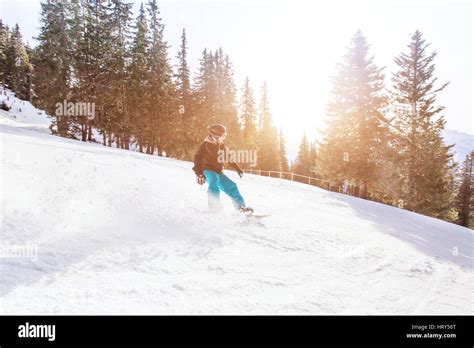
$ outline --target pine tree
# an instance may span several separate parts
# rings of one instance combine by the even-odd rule
[[[279,148],[278,146],[279,152],[280,164],[280,168],[282,172],[287,172],[289,171],[288,158],[287,160],[286,147],[283,132],[281,127],[280,126],[279,137]]]
[[[221,47],[213,54],[213,62],[214,74],[213,74],[215,81],[212,85],[215,89],[215,96],[214,100],[215,104],[213,108],[214,115],[213,116],[214,122],[226,125],[228,129],[228,137],[225,143],[231,146],[238,146],[239,144],[240,130],[235,98],[235,85],[233,79],[233,73],[231,64],[228,56],[223,51]]]
[[[160,17],[159,9],[156,0],[149,0],[148,3],[150,42],[150,47],[148,52],[150,69],[149,84],[149,92],[151,96],[150,105],[150,128],[152,131],[149,138],[147,148],[147,153],[153,153],[156,148],[160,156],[163,151],[176,153],[175,143],[175,139],[169,135],[174,133],[179,111],[179,100],[172,79],[172,68],[168,59],[168,45],[164,38],[164,26]]]
[[[34,94],[34,89],[33,80],[34,70],[32,62],[33,52],[31,48],[28,43],[21,45],[20,50],[20,75],[20,82],[18,92],[22,99],[27,100],[31,102],[33,98]]]
[[[175,77],[176,92],[179,104],[178,116],[177,120],[178,126],[176,130],[176,133],[180,140],[179,144],[176,144],[176,150],[178,158],[186,160],[192,160],[195,145],[193,139],[194,126],[196,122],[195,114],[192,108],[193,106],[190,71],[187,59],[188,53],[187,39],[185,30],[183,27],[180,48],[176,57],[178,61]]]
[[[214,123],[221,123],[227,126],[228,132],[228,137],[225,143],[230,146],[241,146],[242,142],[240,128],[235,98],[236,90],[233,78],[233,74],[232,65],[228,57],[221,48],[214,52],[205,49],[200,60],[200,64],[198,73],[195,78],[193,90],[193,105],[194,115],[193,119],[194,139],[193,149],[201,142],[207,126]]]
[[[317,143],[318,142],[314,141],[310,143],[309,157],[310,165],[309,172],[311,172],[310,176],[315,176],[314,173],[316,164],[318,159],[318,154]]]
[[[3,50],[4,58],[4,66],[2,71],[3,81],[7,88],[12,89],[12,78],[15,73],[15,63],[16,59],[14,50],[12,50],[13,44],[12,46],[11,40],[13,33],[7,25],[3,32],[5,46]]]
[[[5,84],[6,79],[7,55],[7,51],[9,44],[9,38],[10,34],[8,28],[9,27],[4,26],[2,21],[0,18],[0,84]]]
[[[83,140],[91,140],[92,126],[97,128],[102,137],[104,145],[112,146],[112,133],[115,126],[113,122],[117,120],[118,111],[116,93],[110,82],[114,76],[114,72],[109,68],[113,61],[112,50],[113,43],[110,39],[112,29],[109,25],[109,14],[110,10],[105,2],[98,1],[96,2],[85,2],[71,3],[74,8],[71,23],[71,38],[74,55],[73,65],[76,76],[77,85],[75,89],[75,96],[76,100],[95,103],[95,120],[90,120],[82,117],[77,120],[80,126]]]
[[[309,142],[305,131],[302,138],[299,149],[298,154],[293,167],[293,172],[300,175],[311,176],[311,169],[313,165],[311,157],[311,146]]]
[[[225,114],[223,106],[224,106],[224,94],[222,89],[223,77],[224,61],[223,52],[221,48],[220,48],[211,55],[213,68],[214,72],[215,100],[213,118],[214,116],[214,122],[219,123],[225,123]]]
[[[145,10],[142,2],[139,12],[139,15],[136,21],[136,31],[131,50],[130,79],[128,99],[127,103],[130,107],[131,125],[131,131],[135,138],[140,152],[142,152],[147,143],[148,138],[150,133],[148,108],[143,104],[151,98],[148,92],[148,73],[149,69],[148,52],[149,44],[147,35],[148,33],[148,26],[145,14]]]
[[[257,146],[257,138],[256,115],[256,109],[255,102],[252,89],[250,85],[249,78],[247,77],[242,88],[242,92],[240,106],[240,116],[242,127],[243,145],[250,149],[255,149]]]
[[[233,76],[233,68],[228,55],[224,55],[221,51],[221,57],[223,57],[221,72],[219,77],[220,83],[219,82],[221,97],[221,105],[220,109],[222,113],[223,121],[226,125],[228,130],[228,137],[225,143],[231,147],[239,147],[242,145],[241,132],[236,101],[236,88]]]
[[[122,0],[111,0],[109,4],[109,9],[106,24],[110,31],[109,43],[108,47],[109,51],[108,67],[108,81],[109,93],[116,101],[116,112],[112,117],[111,121],[112,125],[111,133],[115,134],[115,140],[119,148],[129,149],[131,134],[131,109],[127,102],[128,89],[130,78],[127,63],[130,59],[131,25],[132,8],[133,4]]]
[[[37,38],[38,44],[35,49],[33,66],[35,71],[34,78],[34,82],[36,93],[34,104],[51,115],[55,115],[56,109],[56,103],[61,103],[65,100],[69,100],[71,84],[71,45],[68,33],[67,21],[68,15],[68,8],[66,2],[46,2],[41,4],[41,25],[40,32]],[[61,136],[71,136],[70,131],[71,118],[62,116],[54,116],[53,122],[51,128],[53,131]]]
[[[457,211],[457,223],[462,226],[474,228],[474,151],[471,151],[466,157],[462,164],[461,171],[459,177],[459,183],[458,190],[455,201],[455,207]]]
[[[10,37],[7,41],[5,65],[5,68],[3,73],[5,77],[5,83],[14,93],[15,91],[17,97],[23,100],[31,100],[31,94],[32,76],[33,68],[30,62],[30,57],[22,38],[18,24],[17,23],[12,31]]]
[[[197,136],[196,143],[202,141],[202,135],[205,131],[207,126],[216,121],[215,110],[217,89],[216,82],[213,55],[212,51],[204,49],[202,53],[202,56],[199,62],[199,69],[194,81],[194,100],[196,109],[197,127],[195,135]]]
[[[272,117],[269,105],[268,90],[266,82],[264,82],[261,88],[260,96],[259,115],[258,146],[258,168],[265,171],[272,170],[278,170],[280,167],[280,160],[278,152],[278,135],[276,129],[273,125]]]
[[[397,165],[401,174],[401,181],[395,184],[400,187],[399,197],[404,200],[407,209],[439,218],[445,218],[451,209],[453,194],[452,157],[448,150],[452,147],[444,144],[442,139],[441,132],[445,125],[444,117],[440,114],[445,107],[436,105],[436,94],[447,86],[447,82],[437,88],[434,83],[438,80],[433,76],[435,67],[433,62],[437,52],[427,53],[428,45],[418,30],[412,35],[408,53],[401,53],[395,60],[399,70],[392,76],[393,86],[392,103],[395,115],[394,125],[398,132],[394,145],[398,154]]]
[[[217,95],[217,88],[215,74],[215,69],[213,55],[212,51],[204,49],[200,58],[198,71],[194,78],[193,89],[193,110],[194,110],[192,123],[193,127],[192,138],[193,139],[192,152],[199,145],[206,133],[206,129],[208,125],[215,123],[217,118],[215,114]]]
[[[123,137],[123,126],[132,117],[127,113],[132,110],[127,104],[127,81],[130,71],[127,63],[131,60],[129,47],[131,38],[130,27],[131,16],[130,5],[126,3],[117,7],[113,2],[93,1],[81,3],[85,5],[84,14],[84,34],[81,60],[83,67],[81,82],[87,99],[93,100],[96,104],[96,118],[93,122],[102,136],[103,145],[110,146],[114,144],[119,147],[126,147],[126,142],[120,141]]]
[[[373,57],[369,56],[369,46],[360,29],[354,36],[342,63],[338,65],[338,72],[333,81],[333,98],[328,107],[327,131],[320,150],[319,168],[327,179],[340,182],[347,177],[361,186],[360,195],[365,198],[368,192],[374,194],[379,190],[378,185],[380,174],[382,169],[387,145],[388,127],[383,112],[387,102],[383,92],[383,85],[384,77],[381,69],[373,61]],[[345,161],[344,158],[349,158],[349,162]]]
[[[177,55],[178,62],[176,78],[176,83],[178,95],[182,106],[182,110],[181,114],[183,118],[187,118],[190,113],[189,109],[191,102],[191,96],[190,71],[187,60],[187,42],[185,29],[183,27],[181,38],[181,42],[180,49]]]

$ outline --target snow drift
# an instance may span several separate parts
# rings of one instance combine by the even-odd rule
[[[234,171],[228,175],[237,182],[247,202],[259,212],[273,214],[258,224],[251,223],[234,211],[228,197],[222,197],[225,208],[223,215],[207,214],[206,188],[197,185],[189,163],[60,138],[31,130],[46,129],[41,114],[36,123],[7,116],[3,110],[0,114],[1,173],[0,314],[351,314],[474,314],[473,276],[474,238],[472,230],[395,208],[293,182],[249,175],[240,180]]]

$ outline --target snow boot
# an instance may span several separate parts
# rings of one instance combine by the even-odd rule
[[[252,214],[254,212],[253,208],[246,206],[241,206],[239,210],[240,212],[245,214],[248,215]]]

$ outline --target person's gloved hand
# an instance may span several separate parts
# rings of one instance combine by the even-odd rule
[[[197,182],[200,186],[201,185],[205,184],[206,180],[204,175],[198,175],[197,178]]]
[[[239,177],[242,178],[244,173],[242,172],[244,171],[240,170],[238,172]]]

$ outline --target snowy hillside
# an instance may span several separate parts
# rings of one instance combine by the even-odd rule
[[[260,225],[249,223],[232,210],[229,200],[223,196],[226,209],[222,217],[207,214],[206,187],[196,185],[190,163],[161,158],[64,139],[32,131],[13,123],[0,125],[2,164],[2,218],[0,272],[0,314],[138,314],[195,313],[362,314],[417,314],[421,313],[474,314],[473,283],[474,231],[465,228],[391,207],[283,180],[246,175],[240,180],[233,171],[228,174],[237,181],[246,200],[259,211],[273,214]],[[15,257],[21,248],[30,250],[24,257]]]
[[[0,85],[0,104],[5,103],[11,108],[7,111],[0,109],[0,124],[8,124],[23,128],[37,131],[49,134],[51,133],[49,127],[51,123],[51,120],[45,112],[34,107],[30,102],[19,99],[15,97],[14,93]]]

